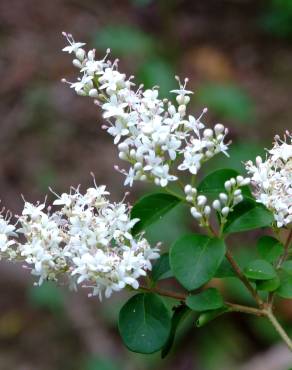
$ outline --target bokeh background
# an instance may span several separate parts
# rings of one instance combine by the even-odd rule
[[[230,128],[230,137],[233,142],[230,159],[219,158],[210,165],[230,166],[242,170],[241,162],[262,153],[265,146],[269,146],[275,134],[291,128],[292,108],[292,0],[286,0],[91,0],[0,0],[0,68],[1,72],[0,95],[0,192],[3,205],[16,213],[21,211],[22,204],[21,193],[29,201],[43,200],[50,186],[60,193],[72,185],[82,184],[83,188],[91,183],[90,170],[95,173],[97,183],[109,185],[114,200],[120,199],[124,192],[122,176],[112,168],[118,161],[111,138],[101,129],[102,119],[92,101],[78,96],[59,81],[65,76],[73,81],[76,72],[69,57],[61,52],[64,42],[60,33],[64,30],[74,33],[75,39],[86,42],[102,56],[109,46],[114,56],[120,58],[120,68],[147,86],[160,85],[163,94],[176,87],[175,74],[190,77],[190,86],[195,92],[191,108],[197,116],[206,105],[210,109],[206,121],[210,124],[221,122]],[[292,368],[292,357],[278,341],[277,335],[266,321],[236,314],[218,320],[211,325],[200,329],[194,328],[194,318],[185,324],[179,332],[176,345],[168,358],[162,361],[158,355],[144,356],[131,353],[124,348],[118,335],[116,321],[119,310],[127,295],[117,294],[101,304],[95,299],[88,299],[85,291],[74,294],[52,284],[46,284],[39,288],[32,287],[32,279],[28,271],[20,266],[0,263],[0,370],[146,370],[150,369],[209,370],[287,370]],[[154,241],[162,238],[166,245],[190,227],[183,211],[179,209],[170,214],[164,222],[148,231],[149,238]],[[254,253],[255,233],[231,240],[241,261],[248,261]],[[244,289],[229,278],[220,287],[231,291],[231,298],[243,303],[249,301]],[[288,331],[292,332],[292,304],[283,300],[277,303],[280,315]],[[145,189],[140,185],[131,190],[130,198],[133,202]]]

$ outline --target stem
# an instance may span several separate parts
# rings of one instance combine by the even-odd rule
[[[284,261],[285,261],[288,256],[289,252],[289,246],[292,240],[292,228],[289,233],[286,241],[284,245],[284,252],[282,256],[280,258],[277,264],[277,267],[275,268],[279,269]]]
[[[231,265],[234,271],[239,278],[249,291],[252,295],[257,303],[260,307],[263,305],[263,301],[262,300],[247,278],[245,277],[236,261],[234,259],[231,253],[227,249],[226,253],[226,257]]]
[[[156,293],[162,296],[173,298],[184,302],[187,296],[186,294],[182,294],[175,292],[170,291],[161,289],[156,287],[150,288],[144,286],[140,286],[140,289],[144,291],[152,293]]]
[[[265,316],[265,314],[263,311],[263,310],[252,307],[236,304],[228,302],[225,302],[225,303],[231,310],[231,311],[244,313],[251,314],[258,316]]]
[[[286,344],[292,353],[292,342],[285,331],[276,318],[273,313],[271,309],[268,309],[266,313],[267,318],[269,319],[271,323],[282,339]]]

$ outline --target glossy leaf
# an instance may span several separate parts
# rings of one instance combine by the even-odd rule
[[[234,208],[233,212],[230,213],[228,217],[227,222],[224,228],[224,234],[240,232],[270,226],[274,220],[272,213],[260,204],[254,201],[249,199],[245,199]]]
[[[131,351],[141,353],[149,354],[160,350],[165,344],[169,337],[171,326],[171,319],[167,308],[159,296],[151,293],[145,293],[141,294],[138,294],[129,299],[120,311],[119,320],[119,331],[124,343]]]
[[[218,309],[224,306],[224,302],[222,297],[218,290],[214,288],[209,288],[195,295],[191,295],[187,297],[186,301],[186,305],[194,311],[198,311],[198,312]]]
[[[287,274],[285,274],[281,276],[280,286],[277,291],[277,294],[281,297],[287,299],[292,299],[292,276]]]
[[[188,290],[193,290],[200,287],[214,277],[217,270],[223,259],[225,252],[225,246],[222,240],[214,238],[212,239],[204,235],[188,234],[179,239],[171,246],[170,253],[170,265],[173,273],[177,280]]]
[[[284,252],[284,248],[282,244],[276,239],[270,236],[263,236],[258,240],[257,247],[258,252],[261,258],[265,259],[269,262],[273,262]]]
[[[247,278],[255,280],[267,280],[272,279],[278,277],[274,268],[270,263],[265,260],[255,260],[251,262],[250,262],[246,268],[244,269],[244,273]]]
[[[133,207],[131,213],[131,218],[138,218],[141,220],[133,227],[133,233],[136,234],[143,230],[157,220],[161,219],[163,215],[167,213],[181,202],[180,199],[172,195],[164,193],[153,193],[146,195],[138,200]]]
[[[154,282],[160,280],[169,278],[173,276],[173,274],[170,267],[169,260],[169,254],[165,253],[154,263],[151,274],[151,277]]]
[[[280,284],[280,280],[278,276],[274,278],[267,280],[261,280],[256,282],[256,284],[257,290],[270,292],[274,291],[279,288]]]
[[[173,345],[176,333],[177,330],[182,321],[186,318],[191,311],[189,308],[184,305],[179,305],[181,306],[176,307],[173,314],[171,321],[171,329],[169,337],[165,345],[162,350],[161,355],[162,358],[165,358],[171,349]]]

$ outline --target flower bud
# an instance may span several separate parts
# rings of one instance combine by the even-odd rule
[[[228,179],[224,184],[224,186],[226,190],[226,191],[230,191],[232,186],[230,181]]]
[[[224,207],[221,212],[224,217],[225,217],[229,214],[230,210],[230,208],[228,207]]]
[[[212,205],[215,210],[220,211],[221,209],[221,204],[219,200],[217,199],[213,201]]]
[[[203,217],[201,213],[197,211],[195,207],[192,207],[190,211],[191,211],[192,216],[197,220],[201,220]]]
[[[187,184],[184,188],[185,195],[186,194],[191,194],[192,192],[192,186],[189,184]]]
[[[84,49],[80,48],[78,48],[75,53],[77,59],[80,59],[78,60],[83,61],[85,57],[86,53]]]
[[[224,131],[224,127],[223,125],[218,123],[218,124],[215,125],[214,130],[216,134],[216,136],[223,133]]]
[[[205,129],[203,133],[203,135],[206,139],[210,139],[213,138],[213,131],[210,129]]]
[[[236,180],[233,178],[232,178],[229,180],[232,186],[235,186],[236,184]]]
[[[128,146],[126,143],[123,142],[119,144],[118,147],[119,151],[124,152],[128,152],[129,147]]]
[[[74,66],[79,69],[83,68],[82,67],[82,65],[80,61],[81,60],[75,59],[74,58],[72,62],[73,66]]]
[[[242,191],[239,189],[238,189],[234,191],[234,195],[235,197],[241,195]]]
[[[198,195],[197,202],[198,206],[202,207],[203,206],[206,204],[207,200],[206,196],[202,195],[200,195],[199,197]]]
[[[188,195],[187,194],[186,199],[188,202],[192,202],[193,200],[193,196],[192,195]]]
[[[206,207],[205,205],[204,211],[204,215],[208,217],[210,215],[211,211],[211,207],[207,205]]]
[[[237,184],[240,186],[241,186],[241,184],[244,179],[244,177],[240,175],[236,177]]]
[[[186,107],[183,103],[182,105],[179,105],[178,110],[178,112],[181,114],[179,115],[184,115],[186,111]]]
[[[227,202],[228,198],[227,194],[223,193],[220,193],[219,196],[219,198],[221,201],[222,202],[225,204]]]
[[[93,98],[97,98],[98,97],[98,93],[97,89],[91,89],[89,92],[89,96]]]

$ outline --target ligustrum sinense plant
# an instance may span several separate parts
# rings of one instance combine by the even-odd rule
[[[21,215],[15,221],[10,213],[0,215],[0,247],[2,259],[25,262],[40,285],[44,280],[63,281],[75,290],[80,285],[90,288],[91,296],[108,297],[114,292],[127,288],[134,293],[121,309],[119,316],[119,329],[123,342],[132,351],[143,353],[162,351],[162,357],[167,354],[173,342],[177,327],[188,314],[194,311],[197,315],[196,325],[200,327],[220,315],[235,311],[267,318],[292,352],[292,342],[274,314],[274,297],[292,298],[292,262],[290,246],[292,239],[292,135],[287,131],[283,138],[276,137],[272,148],[268,150],[264,159],[260,157],[246,163],[246,175],[242,175],[231,169],[219,169],[197,182],[199,170],[210,159],[220,153],[227,155],[229,144],[225,140],[228,130],[220,123],[210,129],[201,120],[206,110],[197,118],[186,113],[192,92],[186,89],[187,79],[182,83],[178,80],[179,88],[174,91],[176,103],[160,98],[158,87],[145,90],[134,85],[133,79],[118,71],[118,61],[109,61],[109,49],[103,59],[95,60],[95,50],[85,51],[82,43],[74,41],[72,35],[64,33],[68,45],[62,50],[73,55],[73,65],[81,72],[78,80],[72,83],[64,80],[78,95],[90,97],[103,112],[105,123],[102,127],[113,137],[120,158],[129,164],[126,169],[115,168],[125,176],[124,185],[132,186],[137,180],[154,184],[159,188],[157,192],[145,195],[131,207],[123,201],[119,203],[110,203],[105,186],[93,186],[84,192],[78,187],[60,195],[55,194],[56,198],[50,206],[40,203],[34,205],[26,201]],[[190,233],[174,240],[168,253],[160,255],[160,245],[151,246],[142,231],[182,202],[189,207],[190,215],[200,227],[201,233]],[[250,262],[242,271],[225,240],[230,234],[252,230],[267,227],[269,231],[257,241],[258,258]],[[240,279],[253,299],[255,305],[247,306],[227,301],[211,282],[213,278],[224,278],[231,276]],[[159,281],[168,278],[176,279],[183,289],[178,292],[159,288]],[[164,297],[172,297],[174,303],[171,313],[164,302]]]

